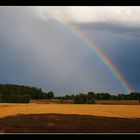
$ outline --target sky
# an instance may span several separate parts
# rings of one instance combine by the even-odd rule
[[[56,96],[62,96],[67,94],[86,93],[90,91],[99,92],[109,92],[113,94],[126,93],[126,90],[123,84],[103,61],[96,55],[95,51],[88,46],[87,38],[107,55],[110,60],[117,68],[129,84],[133,89],[133,91],[140,91],[140,46],[140,7],[126,7],[120,6],[122,7],[84,6],[42,6],[28,7],[24,6],[14,7],[2,6],[0,9],[0,83],[16,84],[40,87],[42,90],[47,92],[52,90]]]

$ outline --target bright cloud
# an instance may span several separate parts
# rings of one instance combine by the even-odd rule
[[[110,23],[119,24],[127,26],[136,27],[140,27],[140,7],[126,7],[128,6],[122,7],[112,6],[108,7],[90,6],[70,6],[72,7],[67,6],[63,7],[57,6],[58,7],[52,6],[46,6],[44,7],[37,7],[39,13],[41,17],[46,18],[44,19],[49,19],[48,16],[60,21],[60,22],[64,22],[83,23],[90,23],[103,22]]]

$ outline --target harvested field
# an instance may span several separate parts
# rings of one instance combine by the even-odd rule
[[[72,104],[75,102],[72,100],[65,100],[51,99],[53,100],[47,99],[43,99],[45,100],[42,99],[40,100],[30,100],[30,103],[45,104]]]
[[[96,100],[96,104],[100,104],[111,105],[140,105],[139,101],[135,100]],[[74,101],[72,100],[65,100],[51,99],[53,100],[45,99],[44,100],[42,99],[40,100],[31,100],[30,103],[43,104],[74,104]]]
[[[1,133],[21,133],[25,132],[32,133],[51,133],[56,132],[60,133],[73,132],[77,133],[82,132],[88,133],[87,132],[93,133],[108,132],[108,133],[115,132],[124,132],[128,133],[133,132],[140,132],[140,106],[138,105],[86,105],[64,104],[35,104],[32,103],[28,104],[0,104],[0,129]]]
[[[96,104],[102,104],[115,105],[140,105],[139,101],[135,100],[96,100]]]

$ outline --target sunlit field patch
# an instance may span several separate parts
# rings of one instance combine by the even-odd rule
[[[140,106],[138,105],[101,105],[97,104],[93,105],[82,104],[84,105],[68,104],[39,104],[32,103],[28,104],[0,104],[0,118],[2,118],[10,115],[25,114],[44,114],[51,113],[70,114],[76,114],[85,115],[100,116],[115,117],[134,118],[140,118]]]

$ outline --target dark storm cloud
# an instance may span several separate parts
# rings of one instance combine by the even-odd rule
[[[88,24],[77,24],[77,26],[85,32],[87,33],[87,35],[91,37],[91,39],[95,41],[99,46],[110,58],[116,65],[121,71],[124,76],[128,80],[130,84],[135,85],[133,86],[137,85],[137,89],[140,82],[140,77],[139,73],[140,69],[140,54],[139,56],[140,48],[140,39],[139,41],[140,35],[140,28],[138,27],[130,27],[117,25],[113,24],[101,23],[92,23]]]
[[[108,69],[103,70],[100,68],[104,67],[94,55],[84,46],[82,41],[80,40],[77,41],[78,38],[61,24],[56,22],[55,20],[43,21],[36,15],[32,8],[23,7],[19,8],[10,8],[6,7],[0,9],[0,15],[1,23],[0,28],[1,32],[0,49],[0,66],[1,64],[0,76],[1,82],[8,83],[13,83],[38,86],[46,90],[53,90],[59,94],[63,94],[67,92],[72,92],[85,91],[96,88],[98,89],[99,82],[104,80],[109,74]],[[103,73],[97,76],[96,71]],[[103,88],[107,86],[108,88],[108,84],[102,86]],[[110,78],[111,81],[115,79],[114,78]],[[101,89],[101,84],[100,88]]]
[[[72,32],[62,24],[52,19],[42,20],[37,13],[36,8],[30,7],[0,7],[0,67],[1,65],[0,74],[0,82],[7,83],[13,83],[37,86],[47,91],[52,90],[58,95],[63,95],[67,93],[82,92],[86,92],[91,90],[96,91],[106,91],[114,92],[124,91],[124,90],[121,84],[110,72],[107,66],[102,63],[95,54],[95,53],[90,50],[82,40],[81,40]],[[139,61],[138,62],[139,57],[138,53],[139,49],[132,49],[132,45],[139,47],[139,42],[138,37],[139,33],[138,30],[135,31],[134,36],[129,36],[128,32],[132,34],[132,30],[128,31],[128,29],[119,28],[118,29],[113,26],[111,28],[103,24],[96,25],[90,24],[85,24],[83,25],[79,25],[79,29],[80,28],[98,43],[105,46],[103,49],[110,57],[122,71],[129,81],[139,82],[139,76],[137,75],[140,68],[138,67]],[[135,72],[134,77],[129,73]],[[119,35],[124,33],[124,37],[120,37]],[[134,69],[129,69],[132,64]],[[117,44],[119,44],[119,48],[116,48]],[[130,55],[135,55],[135,57],[130,57]],[[135,45],[132,43],[135,42]],[[109,45],[110,47],[106,47]]]
[[[104,32],[102,31],[113,33],[111,34],[115,33],[113,34],[119,34],[128,35],[136,37],[140,37],[140,27],[130,27],[126,25],[123,25],[119,24],[121,25],[114,23],[113,25],[113,23],[97,22],[95,23],[88,23],[84,24],[80,23],[82,24],[77,24],[77,26],[84,30],[91,31],[100,31]]]

